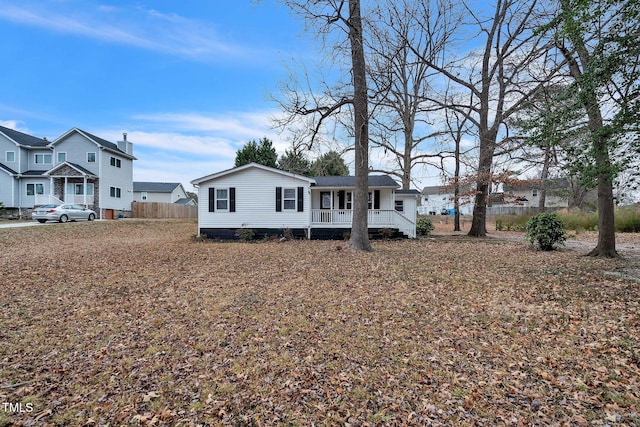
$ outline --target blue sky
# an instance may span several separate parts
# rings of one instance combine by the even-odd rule
[[[280,110],[270,97],[287,77],[286,63],[315,53],[316,43],[304,34],[304,23],[289,14],[288,9],[275,0],[234,0],[144,1],[40,0],[28,1],[0,0],[0,48],[4,57],[0,91],[0,124],[40,137],[54,139],[75,126],[114,142],[125,132],[134,144],[134,181],[180,181],[190,191],[190,180],[233,166],[236,151],[247,141],[265,136],[273,140],[280,153],[289,145],[271,126],[270,118]]]

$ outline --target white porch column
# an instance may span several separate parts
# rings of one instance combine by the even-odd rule
[[[87,176],[85,175],[83,175],[83,198],[85,209],[87,206]]]
[[[62,202],[67,203],[67,198],[68,182],[68,178],[69,177],[65,176],[64,181],[63,198]]]

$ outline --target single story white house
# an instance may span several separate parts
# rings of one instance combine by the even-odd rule
[[[351,176],[334,176],[306,177],[255,163],[251,163],[242,166],[219,172],[190,181],[198,190],[198,226],[199,234],[210,238],[229,239],[237,238],[237,230],[244,228],[253,230],[258,237],[284,234],[284,230],[290,230],[294,236],[315,239],[343,239],[351,227],[355,178]],[[374,236],[384,229],[393,231],[405,237],[416,238],[417,190],[400,190],[398,184],[387,175],[369,176],[369,209],[368,222],[370,233]]]

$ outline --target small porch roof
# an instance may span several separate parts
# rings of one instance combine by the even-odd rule
[[[355,176],[319,176],[313,178],[316,183],[312,188],[355,188]],[[368,177],[368,188],[398,188],[399,184],[387,175],[372,175]]]

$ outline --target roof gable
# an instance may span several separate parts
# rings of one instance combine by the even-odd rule
[[[217,179],[228,175],[237,173],[254,168],[282,175],[286,177],[290,177],[311,183],[315,183],[315,179],[274,168],[252,162],[241,166],[229,169],[192,180],[191,185],[200,185],[201,183]]]
[[[25,147],[45,147],[50,143],[45,139],[38,138],[0,125],[0,133],[4,134],[8,139],[12,141],[18,145]]]
[[[96,175],[92,172],[85,168],[77,164],[69,162],[64,162],[57,165],[45,173],[48,175],[55,175],[56,171],[62,170],[70,168],[78,172],[82,176],[88,176],[95,177]],[[68,173],[63,173],[64,176]]]
[[[51,143],[52,146],[57,144],[67,138],[74,133],[78,133],[88,140],[100,147],[118,154],[124,157],[134,160],[137,159],[133,156],[119,149],[117,144],[96,136],[88,132],[82,130],[78,128],[73,128],[68,131],[59,137]]]

